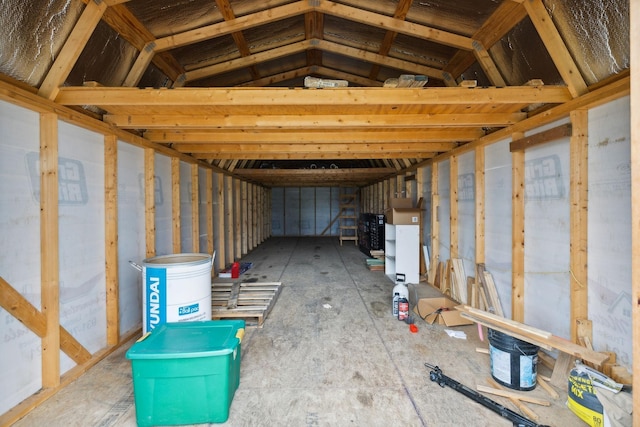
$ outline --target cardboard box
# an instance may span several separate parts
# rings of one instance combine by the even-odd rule
[[[414,312],[420,317],[430,324],[436,323],[447,326],[453,326],[470,325],[474,323],[474,322],[461,316],[459,311],[454,308],[460,304],[446,297],[439,297],[437,298],[422,298],[414,308]]]
[[[412,200],[408,198],[392,198],[389,203],[389,207],[384,211],[387,219],[387,223],[395,225],[420,225],[422,213],[421,207],[422,203],[422,197],[416,206],[414,206]]]

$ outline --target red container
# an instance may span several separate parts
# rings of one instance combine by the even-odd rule
[[[231,277],[234,278],[238,278],[240,273],[240,265],[238,262],[234,262],[232,265],[231,272]]]

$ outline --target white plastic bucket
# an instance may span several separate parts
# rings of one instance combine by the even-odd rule
[[[154,257],[146,259],[142,262],[143,286],[143,334],[162,324],[172,322],[198,321],[211,320],[211,271],[213,258],[210,254],[194,253],[181,253]]]

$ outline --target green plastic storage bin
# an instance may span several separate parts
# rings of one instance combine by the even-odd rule
[[[126,353],[126,357],[131,360],[137,424],[141,426],[176,425],[225,422],[228,418],[230,405],[240,380],[241,341],[244,334],[245,320],[218,320],[214,321],[167,323],[158,327],[135,343]]]

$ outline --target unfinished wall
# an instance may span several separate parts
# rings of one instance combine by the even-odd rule
[[[504,140],[485,147],[485,257],[486,268],[494,277],[505,316],[511,316],[512,235],[512,180],[511,175],[512,163],[508,140]]]
[[[633,261],[631,257],[631,202],[630,123],[629,96],[589,111],[589,228],[588,267],[589,309],[590,317],[593,321],[594,346],[599,349],[616,351],[618,363],[630,369],[632,361],[632,329],[631,266]]]
[[[60,324],[68,330],[89,352],[93,353],[106,346],[105,250],[104,155],[104,136],[64,122],[59,123],[59,268],[60,292]],[[61,372],[65,372],[77,364],[62,353],[61,358]]]
[[[462,259],[465,271],[469,275],[473,276],[475,268],[475,242],[476,238],[475,233],[475,151],[470,151],[462,154],[458,158],[457,183],[458,217],[458,257]]]
[[[193,188],[191,170],[191,165],[183,161],[180,161],[179,169],[180,187],[180,236],[180,252],[198,252],[194,250],[192,215],[192,192]]]
[[[525,262],[524,266],[525,288],[525,322],[542,329],[552,331],[556,334],[566,338],[570,338],[570,269],[569,265],[570,231],[570,215],[569,181],[570,177],[569,154],[569,137],[539,145],[525,150],[525,215],[524,219],[525,231]],[[561,124],[554,123],[548,126],[536,129],[530,133],[538,133]],[[553,304],[548,304],[550,296],[553,296]]]
[[[269,229],[263,221],[270,221],[270,211],[265,209],[266,190],[255,185],[229,180],[233,185],[227,188],[223,176],[182,160],[117,139],[106,127],[96,124],[96,130],[85,121],[78,123],[50,112],[42,114],[4,101],[0,102],[0,231],[4,243],[0,247],[0,336],[2,340],[0,355],[0,424],[24,414],[78,376],[139,330],[141,323],[141,274],[128,263],[138,263],[151,254],[160,255],[183,251],[228,251],[229,259],[238,259],[269,236]],[[58,197],[40,199],[41,180],[58,190]],[[43,350],[42,339],[46,338],[60,359]],[[48,325],[57,328],[60,334],[50,339]],[[146,198],[147,178],[155,201]],[[50,302],[45,313],[42,301],[58,302],[58,307]],[[145,177],[146,170],[154,170],[153,177]],[[41,138],[46,149],[41,156]],[[41,174],[42,163],[48,170]]]
[[[144,178],[144,152],[141,148],[119,141],[118,146],[118,263],[120,267],[118,271],[120,315],[120,333],[123,334],[139,326],[142,315],[142,282],[140,272],[132,267],[128,266],[128,262],[132,261],[139,264],[145,257]]]
[[[167,156],[155,153],[155,175],[154,180],[155,192],[155,222],[156,226],[155,235],[155,255],[164,255],[173,253],[172,214],[171,159]]]
[[[35,178],[29,168],[29,157],[38,156],[39,150],[39,115],[23,108],[0,101],[0,132],[3,136],[0,140],[0,227],[3,243],[0,247],[0,276],[19,292],[36,308],[40,310],[40,209],[36,197],[36,191],[39,187],[39,175],[36,170]],[[0,413],[3,413],[40,388],[41,378],[41,340],[24,325],[5,310],[0,309],[0,335],[2,350],[0,354],[0,375],[2,386],[0,390]]]
[[[334,222],[329,229],[325,230],[340,211],[339,204],[339,187],[276,187],[271,189],[271,231],[273,236],[338,236],[338,221]]]
[[[425,199],[423,218],[423,235],[428,246],[438,245],[437,261],[447,261],[450,257],[463,259],[466,276],[475,276],[476,246],[482,244],[486,268],[494,278],[505,316],[511,317],[517,303],[526,323],[570,340],[578,319],[572,313],[585,313],[593,328],[592,344],[597,351],[616,352],[618,364],[630,369],[632,364],[631,293],[631,187],[629,98],[625,97],[588,110],[588,127],[568,117],[530,130],[522,134],[514,133],[514,140],[531,136],[554,135],[519,148],[511,147],[511,138],[484,145],[484,165],[476,165],[475,151],[465,151],[453,157],[446,157],[427,167],[419,174],[421,194]],[[570,285],[582,272],[573,270],[584,264],[572,262],[582,241],[588,241],[587,281],[575,284],[579,290],[587,288],[587,299],[583,300]],[[524,242],[523,274],[522,300],[514,302],[514,245]],[[521,172],[514,164],[517,150],[524,150],[524,167],[522,171],[524,210],[517,215],[513,197],[514,177]],[[583,160],[574,164],[572,158],[580,158],[575,146],[581,142],[562,133],[569,128],[574,136],[588,135],[588,165]],[[484,216],[478,219],[475,180],[480,172],[484,172]],[[572,200],[582,184],[579,172],[588,171],[588,202]],[[575,214],[583,203],[589,205],[584,226]],[[483,240],[478,242],[475,228],[477,220],[484,224]],[[525,230],[523,239],[513,228],[515,222]],[[437,219],[432,237],[431,218],[434,208]],[[376,190],[374,185],[364,190],[367,194]],[[456,187],[452,189],[451,179],[457,179]]]

